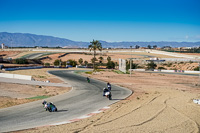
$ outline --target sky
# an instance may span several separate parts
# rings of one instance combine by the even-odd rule
[[[75,41],[84,41],[88,42],[93,40],[101,40],[110,42],[133,41],[176,41],[180,42],[184,41],[195,42],[200,41],[200,0],[0,0],[0,32],[21,33],[28,33],[40,35],[45,35],[69,39]]]

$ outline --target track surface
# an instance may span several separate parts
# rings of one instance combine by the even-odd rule
[[[129,96],[132,92],[127,89],[112,85],[112,90],[113,100],[109,100],[102,96],[103,91],[102,90],[103,87],[106,87],[106,83],[101,81],[91,79],[91,83],[86,83],[86,77],[81,76],[72,72],[74,71],[51,71],[50,73],[60,77],[65,81],[69,83],[73,86],[73,89],[69,92],[65,94],[57,96],[52,97],[44,100],[53,102],[58,108],[58,112],[48,112],[44,110],[41,104],[43,100],[38,101],[25,104],[7,108],[3,109],[0,109],[0,132],[6,132],[19,130],[54,124],[65,121],[74,119],[98,110],[104,107],[112,104]]]

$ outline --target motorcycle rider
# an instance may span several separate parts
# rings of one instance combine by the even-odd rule
[[[44,100],[42,103],[44,108],[45,108],[47,112],[48,109],[48,111],[53,112],[57,111],[57,109],[55,105],[51,102],[48,103]]]
[[[111,85],[108,81],[107,86],[108,88],[111,92]]]
[[[90,80],[87,76],[87,80],[89,84],[90,82]]]
[[[111,91],[107,88],[103,88],[103,96],[107,96],[106,97],[110,99],[108,100],[112,100],[112,96]]]

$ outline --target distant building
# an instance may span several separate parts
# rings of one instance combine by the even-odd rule
[[[3,42],[1,45],[2,50],[3,49],[5,49],[5,44]]]
[[[162,48],[162,49],[167,50],[171,50],[173,48],[170,46],[165,46],[163,47]]]
[[[149,49],[146,47],[141,47],[138,49]]]

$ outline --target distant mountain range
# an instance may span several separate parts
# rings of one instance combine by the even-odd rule
[[[33,47],[37,46],[44,47],[58,47],[79,48],[87,48],[90,43],[91,42],[84,42],[74,41],[67,39],[50,36],[38,35],[26,33],[16,33],[0,32],[0,44],[4,43],[6,46],[11,47]],[[146,47],[149,45],[154,46],[152,45],[157,45],[157,47],[169,46],[174,47],[200,47],[200,42],[169,42],[165,41],[157,42],[108,42],[99,40],[101,43],[103,48],[130,48],[130,46],[133,46],[138,45],[141,47]]]

